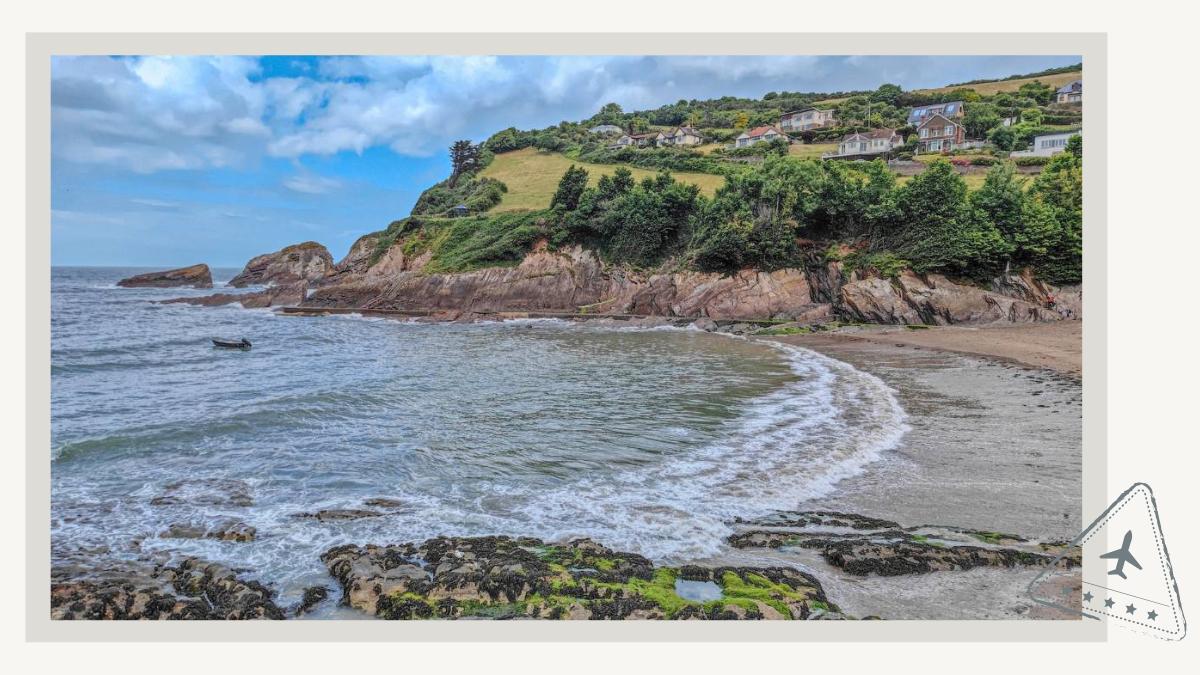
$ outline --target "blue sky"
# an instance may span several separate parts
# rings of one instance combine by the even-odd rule
[[[303,240],[319,240],[339,259],[357,237],[405,216],[423,189],[449,174],[446,147],[457,138],[480,140],[505,127],[532,128],[588,117],[610,100],[629,110],[651,108],[681,99],[763,95],[770,90],[825,91],[872,89],[887,81],[911,89],[1040,70],[1080,62],[1079,56],[1034,56],[560,57],[55,57],[52,66],[52,263],[56,265],[124,265],[169,266],[206,262],[213,266],[240,267],[252,256]]]

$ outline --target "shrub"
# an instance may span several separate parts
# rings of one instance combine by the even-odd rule
[[[1017,166],[1043,166],[1048,164],[1051,158],[1043,156],[1023,156],[1012,159]]]

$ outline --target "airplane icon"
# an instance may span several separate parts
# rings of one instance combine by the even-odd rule
[[[1098,557],[1105,559],[1117,559],[1116,568],[1108,572],[1108,575],[1115,575],[1120,576],[1123,580],[1127,578],[1123,568],[1127,562],[1139,570],[1143,568],[1129,551],[1133,536],[1133,534],[1131,530],[1125,533],[1121,548],[1104,554]]]

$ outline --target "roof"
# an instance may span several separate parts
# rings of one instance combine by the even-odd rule
[[[943,124],[955,124],[952,120],[939,113],[937,113],[932,115],[925,118],[924,120],[919,126],[923,127],[928,125],[933,122],[937,119],[941,119]]]
[[[743,133],[743,135],[753,139],[767,134],[768,132],[773,131],[777,134],[784,135],[780,130],[771,125],[767,125],[754,128]]]
[[[628,134],[631,138],[636,139],[651,138],[661,134],[661,132],[656,131],[647,132],[636,134]]]
[[[950,101],[952,102],[939,103],[913,107],[910,111],[908,118],[911,122],[924,117],[924,112],[928,111],[937,114],[945,114],[954,115],[961,110],[964,105],[962,101]],[[921,114],[917,114],[920,110]]]
[[[1073,130],[1062,131],[1050,133],[1038,134],[1033,137],[1035,139],[1059,136],[1065,136],[1070,137],[1076,135],[1082,136],[1082,128]]]
[[[1071,93],[1075,91],[1082,91],[1082,80],[1075,80],[1059,88],[1056,93]]]
[[[681,126],[674,129],[670,135],[674,135],[675,133],[682,132],[688,134],[699,136],[701,135],[695,128],[688,126]]]
[[[824,112],[825,110],[816,108],[813,106],[808,106],[792,111],[783,113],[781,117],[785,117],[810,111],[819,111]],[[831,110],[828,112],[832,112]]]

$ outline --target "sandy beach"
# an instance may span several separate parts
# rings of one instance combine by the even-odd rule
[[[843,341],[862,341],[923,349],[931,349],[975,356],[1051,370],[1076,377],[1082,377],[1082,321],[1060,321],[1062,322],[1027,324],[995,324],[980,326],[942,326],[915,330],[900,326],[855,328],[853,332],[835,332],[815,335],[777,337],[780,341],[814,348]]]

